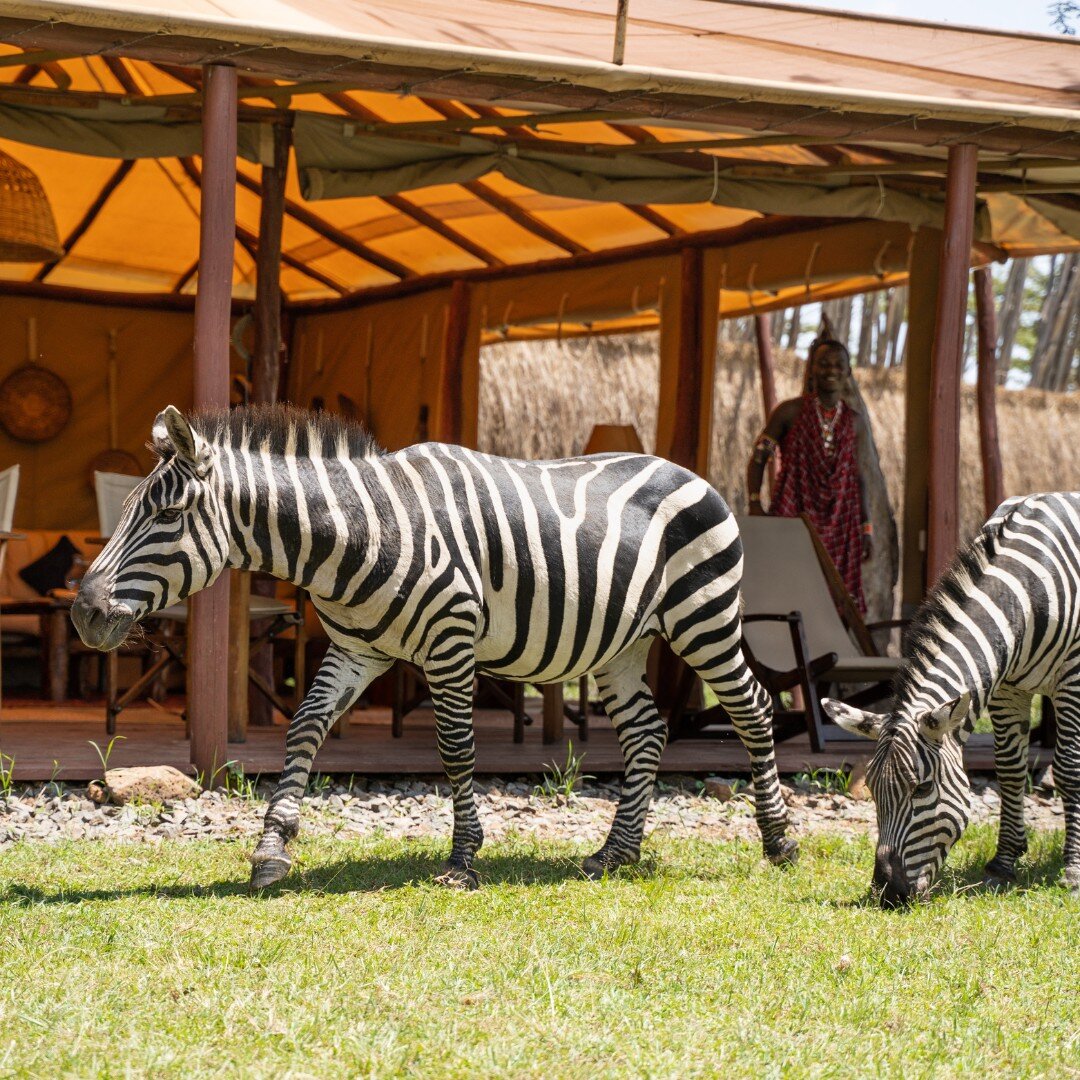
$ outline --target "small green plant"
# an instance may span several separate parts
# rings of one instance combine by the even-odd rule
[[[127,738],[121,735],[115,735],[109,741],[104,752],[97,742],[90,740],[89,743],[95,750],[101,763],[102,769],[102,782],[104,779],[104,775],[108,772],[109,762],[116,742]]]
[[[0,752],[0,793],[6,798],[10,795],[13,787],[14,757]]]
[[[53,797],[62,798],[65,791],[65,786],[63,782],[59,782],[56,778],[62,767],[57,759],[53,759],[50,779],[44,788],[42,794],[51,790]]]
[[[250,778],[245,775],[243,769],[237,761],[233,760],[226,763],[223,788],[228,796],[248,801],[255,801],[258,797],[257,789],[259,777]]]
[[[845,795],[849,794],[852,781],[852,773],[841,770],[833,770],[825,768],[816,768],[795,775],[793,778],[796,784],[804,786],[816,793],[831,793]]]
[[[329,775],[318,772],[309,777],[307,788],[307,792],[311,794],[325,794],[329,789],[332,783],[332,777]]]
[[[561,767],[553,763],[545,771],[541,784],[534,787],[534,795],[549,797],[561,796],[568,800],[574,799],[574,790],[579,782],[595,779],[594,775],[582,774],[581,769],[586,755],[575,756],[572,741],[568,740],[566,763]]]

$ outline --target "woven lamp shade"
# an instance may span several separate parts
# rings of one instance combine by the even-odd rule
[[[45,191],[35,173],[7,154],[0,152],[0,262],[43,262],[58,258],[62,253],[56,225]]]

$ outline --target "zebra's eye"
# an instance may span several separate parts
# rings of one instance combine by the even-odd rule
[[[916,798],[923,798],[931,794],[934,786],[934,781],[930,778],[916,785],[913,793]]]
[[[178,522],[182,516],[180,511],[175,509],[166,509],[159,512],[157,516],[158,520],[165,524],[172,524]]]

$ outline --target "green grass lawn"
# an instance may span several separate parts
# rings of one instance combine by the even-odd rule
[[[802,864],[787,873],[765,866],[751,845],[653,840],[643,865],[601,884],[579,880],[574,861],[584,850],[514,841],[485,849],[477,865],[486,884],[479,893],[451,893],[427,883],[444,849],[416,842],[301,840],[296,845],[298,873],[269,897],[247,896],[247,843],[17,845],[0,856],[0,1076],[478,1076],[609,1077],[774,1076],[1080,1076],[1080,903],[1055,885],[1061,869],[1061,834],[1037,836],[1019,890],[992,896],[970,887],[992,847],[992,833],[973,829],[955,851],[940,896],[908,913],[885,912],[864,902],[873,857],[870,842],[821,836],[805,841]]]

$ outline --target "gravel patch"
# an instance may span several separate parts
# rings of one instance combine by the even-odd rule
[[[12,843],[86,839],[154,843],[164,839],[252,840],[259,832],[272,785],[262,781],[248,799],[214,790],[193,798],[157,803],[98,806],[87,797],[86,788],[43,785],[0,796],[0,851]],[[356,781],[349,787],[331,783],[304,798],[302,828],[304,835],[383,836],[394,838],[450,837],[452,813],[447,784],[419,779]],[[587,781],[572,796],[539,794],[534,782],[524,777],[514,780],[478,780],[478,811],[487,839],[496,840],[510,834],[599,844],[608,831],[618,793],[617,783]],[[702,782],[689,777],[662,778],[650,810],[646,835],[724,839],[757,839],[751,796],[738,780],[716,778],[736,791],[726,802],[704,794]],[[803,780],[782,787],[795,836],[823,832],[853,836],[874,832],[874,805]],[[1061,799],[1039,789],[1025,799],[1028,825],[1037,829],[1063,829]],[[1001,799],[992,781],[973,779],[972,822],[996,821]]]

